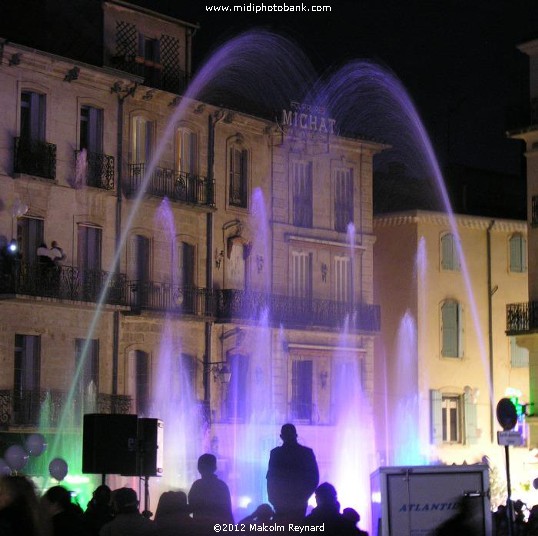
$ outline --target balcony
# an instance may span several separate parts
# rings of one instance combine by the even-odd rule
[[[537,332],[538,330],[538,302],[533,301],[507,305],[506,314],[506,331],[507,335],[513,335]]]
[[[114,157],[99,153],[75,150],[75,184],[79,185],[82,183],[88,186],[109,190],[114,189]]]
[[[199,316],[213,316],[215,307],[213,293],[204,288],[184,287],[168,283],[148,281],[128,281],[128,303],[134,311],[147,310]]]
[[[216,309],[215,316],[221,321],[256,319],[260,318],[262,313],[267,309],[270,323],[275,326],[282,324],[288,326],[317,326],[325,328],[342,329],[346,316],[349,320],[348,327],[350,331],[378,332],[380,328],[380,306],[362,303],[352,304],[344,303],[327,300],[300,298],[290,296],[272,295],[231,289],[215,290],[216,298]]]
[[[145,193],[159,197],[167,197],[169,200],[204,207],[213,207],[215,203],[214,196],[214,181],[210,181],[203,177],[160,167],[155,167],[147,181]],[[130,164],[128,183],[126,190],[128,195],[133,196],[139,192],[142,186],[146,172],[146,165],[142,163],[140,164]]]
[[[67,406],[68,391],[54,389],[50,390],[29,390],[17,391],[9,389],[0,390],[0,429],[6,430],[13,426],[38,426],[43,420],[47,421],[46,426],[56,427],[60,420],[63,409]],[[114,413],[129,414],[131,410],[131,397],[124,395],[117,395],[98,393],[93,404],[88,404],[76,398],[69,403],[71,418],[73,414],[72,408],[77,409],[82,423],[82,416],[85,412]]]
[[[14,140],[14,174],[26,174],[47,179],[54,180],[56,176],[56,145],[37,140],[33,140],[16,137]]]
[[[104,303],[114,305],[126,305],[126,279],[124,274],[114,274],[110,278],[108,272],[97,270],[84,270],[72,266],[50,267],[36,263],[26,263],[15,260],[11,260],[8,264],[4,263],[0,276],[0,295],[11,295],[15,294],[75,301],[97,302],[101,300],[102,292],[106,289],[104,296]]]

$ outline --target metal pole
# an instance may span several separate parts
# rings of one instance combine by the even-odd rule
[[[512,536],[513,532],[513,524],[512,526],[513,519],[512,512],[511,489],[510,473],[509,452],[509,446],[505,445],[506,476],[507,482],[507,503],[506,508],[507,518],[508,536]]]

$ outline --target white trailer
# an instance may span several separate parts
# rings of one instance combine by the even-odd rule
[[[480,534],[487,536],[491,536],[491,523],[489,479],[489,471],[487,466],[482,464],[468,465],[387,467],[380,468],[371,475],[372,511],[372,536],[428,536],[433,535],[437,527],[457,513],[461,499],[465,496],[472,497],[478,519],[478,523],[483,529]]]

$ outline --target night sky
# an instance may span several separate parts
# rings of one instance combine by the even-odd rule
[[[538,36],[538,5],[535,0],[477,0],[365,1],[359,0],[323,2],[332,6],[332,13],[267,13],[219,14],[207,12],[205,0],[182,2],[175,0],[135,0],[137,4],[201,25],[194,39],[194,67],[201,65],[215,47],[244,30],[259,27],[269,29],[292,39],[302,48],[320,73],[353,59],[368,58],[390,68],[404,83],[416,104],[430,134],[437,153],[443,165],[449,163],[519,175],[524,172],[521,144],[506,138],[505,132],[528,122],[528,77],[526,56],[517,50],[515,45]]]

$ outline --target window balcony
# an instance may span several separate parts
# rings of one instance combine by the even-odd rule
[[[260,317],[264,310],[268,310],[269,322],[273,325],[285,324],[289,327],[317,326],[334,329],[341,329],[346,318],[349,318],[349,331],[379,332],[380,328],[380,307],[376,305],[360,303],[354,304],[325,300],[287,296],[272,295],[231,289],[215,290],[216,300],[216,309],[215,316],[221,321],[256,319]]]
[[[507,305],[506,314],[506,331],[507,335],[516,335],[534,332],[538,332],[538,302],[534,301],[529,302],[517,303]]]
[[[17,136],[14,140],[14,174],[26,174],[52,180],[56,179],[56,145],[42,141],[26,139]]]
[[[184,172],[179,172],[171,169],[156,167],[152,172],[147,182],[146,189],[147,194],[159,197],[166,197],[172,201],[180,202],[193,205],[205,207],[212,207],[215,205],[214,192],[214,181],[210,181],[203,177]],[[146,164],[130,164],[128,183],[126,190],[131,197],[137,194],[141,189],[146,172]]]
[[[13,426],[38,426],[46,413],[47,426],[56,427],[60,421],[62,412],[67,405],[68,391],[55,389],[49,390],[26,390],[18,391],[10,389],[0,390],[0,429],[6,430]],[[70,408],[74,407],[79,410],[80,418],[80,424],[82,424],[82,416],[87,410],[100,413],[114,413],[129,414],[131,410],[131,397],[124,395],[117,395],[98,393],[93,404],[85,403],[75,397],[70,403]]]
[[[103,295],[104,303],[114,305],[126,305],[126,279],[124,274],[114,274],[109,279],[109,273],[101,270],[86,270],[71,266],[51,267],[37,263],[28,263],[12,260],[8,263],[4,262],[0,276],[0,295],[22,295],[51,298],[63,300],[98,302]]]
[[[128,282],[128,303],[134,311],[146,310],[198,316],[213,316],[214,312],[214,297],[213,293],[204,288],[188,287],[184,287],[168,283],[148,281],[138,281],[132,280]]]
[[[109,190],[114,189],[114,157],[99,153],[89,152],[85,152],[86,157],[83,157],[83,151],[75,150],[75,183],[79,186],[79,181],[89,186]]]

